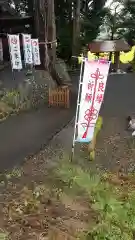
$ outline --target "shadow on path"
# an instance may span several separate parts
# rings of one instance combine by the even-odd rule
[[[43,146],[47,144],[49,140],[67,124],[72,119],[75,114],[76,102],[76,97],[78,81],[78,77],[76,77],[76,81],[74,82],[71,97],[71,108],[69,109],[49,108],[46,106],[38,111],[34,111],[20,114],[20,115],[11,117],[4,122],[0,124],[0,169],[1,173],[4,169],[10,168],[17,164],[21,164],[25,157],[29,155],[34,154],[39,151]],[[17,84],[22,82],[26,78],[25,74],[25,70],[19,72],[15,72],[15,81],[13,81],[10,66],[5,70],[0,72],[1,80],[3,84],[7,89],[14,88]]]
[[[0,169],[1,173],[4,169],[10,168],[17,164],[21,164],[25,157],[31,154],[38,152],[43,146],[47,144],[49,140],[69,122],[72,118],[75,113],[75,109],[73,105],[69,110],[61,109],[53,109],[45,107],[42,109],[28,113],[24,113],[17,116],[13,116],[4,122],[0,124]]]

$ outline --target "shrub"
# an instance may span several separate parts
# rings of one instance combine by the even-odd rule
[[[24,83],[19,85],[17,90],[6,91],[4,95],[1,99],[1,101],[13,108],[15,110],[23,110],[38,106],[44,103],[46,95],[45,94],[45,86],[40,84],[40,85],[33,81],[28,81]]]
[[[3,97],[2,96],[1,101],[5,103],[15,109],[17,109],[19,107],[20,103],[20,96],[18,91],[14,90],[10,91],[7,91]]]

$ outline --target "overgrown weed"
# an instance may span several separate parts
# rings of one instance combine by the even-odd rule
[[[130,177],[124,182],[124,177],[120,179],[116,174],[115,177],[117,180],[117,184],[108,180],[115,176],[113,175],[106,174],[106,176],[101,176],[100,173],[93,173],[83,169],[76,165],[69,163],[62,163],[57,171],[57,173],[65,182],[69,184],[70,188],[74,189],[74,193],[77,189],[81,189],[87,193],[89,197],[89,202],[90,206],[95,212],[95,214],[98,214],[98,221],[92,229],[91,226],[86,238],[90,240],[106,239],[109,240],[115,239],[115,240],[119,239],[126,240],[133,240],[135,229],[135,189],[133,188],[128,189],[128,182],[130,186]],[[124,183],[127,184],[127,188],[126,189]]]

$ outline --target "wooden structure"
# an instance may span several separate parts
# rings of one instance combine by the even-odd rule
[[[3,48],[4,59],[5,61],[9,60],[9,53],[8,44],[7,33],[9,34],[28,33],[32,33],[33,31],[33,17],[31,16],[20,16],[18,12],[16,12],[16,10],[10,6],[6,0],[0,0],[0,38],[2,38]],[[22,47],[22,41],[20,41],[21,45],[21,49]]]
[[[10,34],[27,33],[31,33],[32,31],[32,19],[30,17],[20,18],[3,18],[5,17],[1,18],[0,16],[0,24],[1,22],[0,29],[0,38],[2,39],[3,47],[4,60],[6,61],[10,59],[9,54],[8,41],[7,37],[7,33]],[[20,36],[20,41],[21,51],[22,49],[22,43],[21,34]],[[29,29],[25,28],[26,27],[24,26],[28,24],[30,26]]]
[[[69,87],[67,86],[61,86],[63,87],[59,87],[55,89],[49,89],[49,107],[60,107],[69,108],[70,105],[69,100],[69,92],[70,94]]]
[[[25,30],[24,29],[26,25],[31,25],[32,23],[32,16],[23,16],[19,15],[19,14],[15,9],[10,6],[6,0],[0,0],[0,33],[17,33],[21,32],[21,29]]]
[[[1,17],[0,18],[0,33],[8,33],[13,34],[22,32],[26,32],[28,31],[32,32],[32,28],[31,25],[33,24],[33,20],[31,16],[19,17],[11,16],[13,17],[8,16],[4,17],[5,16]]]
[[[119,59],[120,51],[122,51],[126,52],[130,50],[130,48],[127,42],[123,40],[115,40],[111,41],[95,41],[89,44],[89,50],[93,53],[100,54],[98,53],[106,52],[110,53],[114,52],[114,67],[115,71],[117,71],[119,67]]]

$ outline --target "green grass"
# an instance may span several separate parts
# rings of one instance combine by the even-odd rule
[[[98,216],[98,221],[94,225],[90,226],[89,232],[86,233],[84,237],[89,240],[98,240],[102,239],[111,240],[133,240],[135,231],[135,192],[134,187],[130,188],[126,188],[120,184],[112,184],[108,179],[108,174],[102,176],[98,173],[92,173],[79,167],[79,166],[63,162],[57,170],[57,175],[65,182],[69,184],[70,188],[76,192],[81,189],[84,192],[86,192],[89,198],[90,208],[92,208]]]
[[[0,229],[0,240],[8,240],[8,233],[3,231],[3,230]]]

